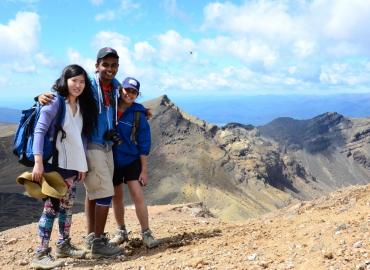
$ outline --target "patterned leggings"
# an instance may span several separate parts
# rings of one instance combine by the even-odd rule
[[[38,248],[37,247],[37,252],[45,251],[49,247],[49,243],[55,218],[58,216],[59,229],[59,233],[58,242],[62,242],[69,238],[70,229],[72,221],[72,206],[73,206],[76,193],[76,176],[75,176],[64,179],[64,180],[67,185],[68,189],[66,195],[60,201],[59,210],[54,210],[52,202],[49,197],[45,202],[43,210],[38,226],[38,233],[40,240],[40,244]]]

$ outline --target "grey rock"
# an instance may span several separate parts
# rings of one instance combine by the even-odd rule
[[[355,248],[361,248],[363,245],[363,241],[361,240],[356,242],[353,244],[354,249]]]

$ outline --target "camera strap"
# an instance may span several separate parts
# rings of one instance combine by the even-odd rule
[[[134,114],[134,120],[132,129],[130,138],[133,143],[138,144],[137,141],[137,136],[138,130],[140,123],[140,116],[141,112],[139,111],[135,111]]]

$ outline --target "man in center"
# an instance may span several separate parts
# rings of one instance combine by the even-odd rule
[[[98,114],[97,125],[87,145],[87,158],[89,171],[85,179],[84,184],[86,189],[85,210],[87,221],[87,230],[88,234],[85,240],[86,249],[91,249],[92,257],[113,257],[121,254],[121,250],[116,246],[110,244],[108,238],[104,235],[104,230],[114,190],[112,180],[114,168],[112,148],[113,143],[112,139],[109,135],[114,128],[115,124],[120,84],[115,78],[119,65],[119,57],[115,49],[107,47],[98,50],[95,75],[92,79],[92,87],[98,109]]]

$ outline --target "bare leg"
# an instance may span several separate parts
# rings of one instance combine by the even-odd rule
[[[95,218],[96,216],[95,225],[95,236],[97,237],[101,237],[99,236],[103,235],[107,218],[109,210],[109,206],[96,205],[95,208]]]
[[[123,191],[123,183],[119,185],[114,187],[113,206],[114,218],[115,216],[116,223],[119,228],[123,226],[125,224],[124,215],[124,211],[123,196],[124,198]]]
[[[87,227],[87,234],[94,232],[95,226],[95,207],[96,205],[95,200],[89,200],[87,194],[85,196],[85,212]]]
[[[128,181],[127,183],[129,188],[130,194],[133,201],[134,201],[136,214],[138,219],[141,226],[142,231],[143,231],[149,228],[148,213],[147,207],[144,200],[144,196],[142,188],[138,181]]]

